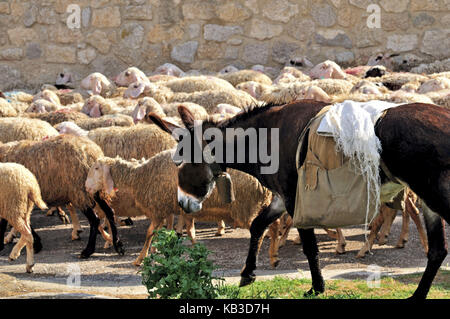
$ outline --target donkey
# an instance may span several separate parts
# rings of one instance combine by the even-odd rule
[[[251,241],[249,254],[241,274],[241,286],[255,281],[256,255],[253,245],[262,234],[267,226],[281,215],[285,210],[293,217],[297,185],[296,154],[299,137],[309,121],[327,104],[311,100],[303,100],[284,105],[269,105],[248,109],[229,119],[219,122],[207,120],[202,123],[201,130],[211,128],[218,129],[225,136],[226,130],[232,128],[245,130],[255,127],[259,144],[260,140],[266,138],[268,147],[279,142],[279,167],[276,172],[262,175],[261,170],[267,163],[259,159],[254,163],[250,163],[248,153],[244,162],[236,159],[237,139],[223,139],[223,152],[234,149],[234,156],[222,156],[227,159],[223,162],[214,161],[214,155],[196,162],[193,157],[189,160],[178,161],[179,166],[178,179],[178,195],[179,203],[186,213],[193,213],[201,208],[201,204],[209,195],[219,176],[223,177],[227,168],[237,169],[252,175],[275,194],[277,199],[253,221],[251,228]],[[424,274],[412,298],[425,299],[435,276],[447,254],[447,246],[445,238],[445,222],[450,223],[450,111],[435,105],[418,103],[412,103],[398,106],[388,110],[384,117],[375,124],[375,133],[382,145],[381,159],[389,171],[387,174],[380,170],[380,177],[383,184],[389,180],[388,175],[408,185],[423,201],[424,215],[429,244],[428,261]],[[325,285],[320,269],[317,244],[314,229],[298,229],[309,265],[312,279],[312,287],[305,295],[324,293]],[[194,134],[195,127],[194,118],[187,108],[181,106],[177,109],[189,134],[185,135],[178,134],[176,125],[163,120],[154,114],[148,114],[149,118],[156,124],[179,140],[179,145],[187,138],[192,147],[204,147],[213,140]],[[258,128],[278,128],[279,139],[272,141],[271,135],[262,138],[259,132]],[[306,144],[302,146],[299,158],[300,167],[305,159]],[[249,138],[244,136],[246,153],[249,149]],[[230,193],[230,185],[223,190]],[[220,183],[221,187],[228,183]]]

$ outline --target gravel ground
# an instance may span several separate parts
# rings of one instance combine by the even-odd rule
[[[12,248],[12,244],[7,245],[0,255],[0,297],[59,298],[93,298],[97,297],[146,298],[146,289],[141,284],[141,277],[137,268],[130,264],[138,255],[142,247],[149,222],[144,218],[134,218],[134,226],[123,226],[119,228],[119,234],[124,244],[126,251],[124,256],[118,256],[112,248],[104,249],[102,237],[98,236],[96,253],[87,260],[82,260],[77,257],[86,245],[89,230],[88,223],[84,216],[79,216],[83,230],[80,241],[70,241],[71,225],[63,225],[57,216],[46,217],[43,212],[35,212],[32,216],[33,227],[41,237],[44,248],[35,258],[34,274],[25,274],[25,250],[16,262],[8,262],[8,256]],[[401,216],[396,216],[387,245],[381,246],[374,244],[372,255],[368,255],[363,259],[356,259],[356,254],[363,244],[364,238],[364,229],[360,227],[345,228],[344,233],[347,243],[345,255],[338,255],[334,252],[336,242],[327,236],[323,230],[317,228],[316,233],[319,244],[321,264],[325,278],[367,278],[367,267],[373,265],[379,266],[383,276],[423,271],[427,260],[413,223],[410,224],[410,238],[404,249],[395,249],[401,226]],[[216,274],[226,277],[228,282],[238,282],[240,271],[244,264],[249,244],[249,230],[227,228],[224,237],[215,237],[216,225],[197,222],[197,239],[212,251],[211,257],[219,268]],[[269,238],[264,239],[256,273],[259,280],[275,275],[283,275],[291,277],[309,277],[309,270],[307,261],[301,250],[301,246],[292,244],[297,232],[291,228],[286,245],[279,250],[280,263],[276,269],[271,269],[268,256]],[[80,276],[80,287],[68,285],[73,277],[79,270]],[[447,257],[442,266],[448,268],[450,257]],[[450,237],[447,231],[447,242]]]

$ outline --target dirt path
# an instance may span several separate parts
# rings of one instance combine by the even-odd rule
[[[36,264],[33,274],[25,274],[25,250],[17,261],[10,263],[7,258],[13,246],[8,244],[0,254],[0,297],[65,298],[115,298],[146,298],[146,289],[141,284],[141,278],[137,268],[131,264],[141,249],[149,222],[145,218],[134,219],[134,225],[118,228],[126,250],[125,256],[118,256],[112,248],[103,249],[104,240],[99,237],[97,243],[97,251],[89,260],[81,260],[77,257],[86,244],[89,230],[87,220],[80,216],[83,231],[81,241],[72,242],[70,238],[71,226],[63,225],[57,217],[48,217],[41,213],[35,213],[32,217],[32,224],[41,237],[44,248],[35,258]],[[323,230],[316,229],[320,252],[321,264],[324,276],[328,279],[337,278],[367,278],[367,267],[376,264],[383,275],[399,274],[423,271],[426,259],[414,225],[410,224],[410,239],[403,250],[394,247],[400,232],[401,218],[397,216],[387,245],[383,246],[374,245],[373,254],[363,259],[355,259],[356,254],[362,245],[364,238],[364,230],[359,227],[344,229],[347,242],[347,254],[339,255],[334,254],[335,241],[327,236]],[[202,223],[197,223],[197,239],[213,251],[211,256],[218,268],[217,275],[226,277],[227,282],[238,283],[240,271],[245,261],[249,242],[249,234],[247,230],[227,228],[226,233],[223,237],[215,237],[215,225]],[[276,275],[300,278],[309,276],[308,265],[305,257],[301,251],[301,247],[292,243],[297,231],[291,229],[286,246],[281,248],[279,253],[280,263],[276,270],[270,267],[268,256],[269,241],[267,237],[262,246],[256,273],[259,280]],[[66,285],[74,282],[78,271],[80,275],[80,287]],[[443,265],[448,269],[450,257],[447,257]],[[447,231],[447,240],[450,239]]]

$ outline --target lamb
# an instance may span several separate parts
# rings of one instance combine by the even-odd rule
[[[231,73],[219,74],[218,77],[227,81],[233,85],[235,87],[240,83],[245,82],[252,81],[268,85],[272,85],[272,80],[266,75],[262,73],[256,71],[250,70],[243,70]]]
[[[40,140],[51,137],[59,135],[59,133],[47,122],[36,119],[21,118],[15,117],[8,118],[0,118],[0,142],[6,143],[8,142],[22,140]]]
[[[31,141],[27,140],[0,145],[0,162],[15,162],[23,165],[33,173],[39,183],[43,200],[50,206],[62,206],[70,204],[84,213],[90,222],[90,233],[89,242],[85,250],[81,254],[81,258],[88,258],[95,250],[95,244],[98,229],[101,233],[104,229],[99,226],[99,220],[95,215],[92,209],[97,202],[107,214],[108,219],[113,220],[113,213],[105,202],[97,196],[92,196],[85,191],[84,184],[89,169],[97,159],[104,156],[99,146],[85,138],[67,135],[60,135],[40,141]],[[116,228],[112,224],[112,231],[114,247],[119,253],[123,253],[122,244],[118,238]],[[71,238],[78,238],[78,230],[74,227]]]
[[[96,72],[89,75],[81,81],[81,88],[87,90],[91,91],[95,95],[100,95],[104,97],[109,97],[114,94],[116,88],[113,82],[112,82],[101,73]]]
[[[133,159],[149,158],[160,152],[174,147],[176,144],[172,137],[167,133],[160,130],[156,125],[146,124],[140,124],[130,127],[117,127],[99,128],[89,131],[85,131],[72,122],[64,122],[57,125],[57,130],[62,134],[68,134],[86,137],[99,145],[105,155],[112,157],[119,156],[125,159]]]
[[[14,117],[18,116],[18,113],[15,108],[13,108],[11,104],[5,99],[0,97],[0,117]]]
[[[126,87],[127,87],[131,84],[137,82],[147,82],[149,81],[147,77],[144,72],[135,67],[129,67],[114,78],[114,82],[115,82],[117,86]]]
[[[111,197],[115,196],[114,188],[119,188],[119,194],[122,189],[133,194],[137,206],[144,211],[146,216],[152,220],[147,232],[145,244],[140,254],[133,264],[138,266],[146,256],[150,247],[154,229],[159,229],[165,218],[174,213],[179,213],[180,209],[177,202],[176,192],[177,186],[177,169],[172,160],[172,150],[167,150],[156,155],[150,159],[138,164],[118,158],[100,158],[91,168],[86,181],[86,188],[91,194],[100,191]],[[216,190],[206,202],[203,209],[193,218],[203,218],[216,221],[220,219],[234,223],[238,226],[249,229],[252,221],[263,207],[267,206],[271,200],[271,193],[260,185],[258,181],[250,176],[238,171],[230,171],[236,190],[246,190],[244,191],[236,191],[236,199],[233,203],[225,205],[220,201]],[[191,232],[192,228],[189,223],[188,233],[195,237]]]
[[[41,209],[48,209],[42,198],[40,188],[35,176],[26,168],[22,165],[14,163],[0,163],[0,207],[1,229],[8,222],[13,226],[15,230],[21,233],[20,239],[11,251],[9,258],[11,261],[17,259],[20,255],[22,248],[26,246],[27,255],[26,268],[26,273],[31,273],[34,265],[34,239],[37,235],[33,230],[30,223],[31,213],[35,204]],[[3,234],[0,243],[0,250],[3,250]],[[39,237],[37,237],[37,244],[39,241]]]

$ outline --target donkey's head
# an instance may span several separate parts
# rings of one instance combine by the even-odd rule
[[[214,124],[196,121],[191,112],[185,106],[179,106],[178,111],[185,127],[185,129],[171,122],[166,121],[154,113],[147,114],[145,120],[151,121],[165,131],[171,134],[178,142],[178,146],[173,159],[178,167],[178,203],[186,213],[195,213],[202,209],[202,202],[210,196],[215,186],[217,186],[220,197],[224,203],[231,203],[234,199],[233,189],[231,179],[224,166],[216,162],[215,157],[207,145],[211,140],[208,135],[204,133],[206,129],[213,128]]]

